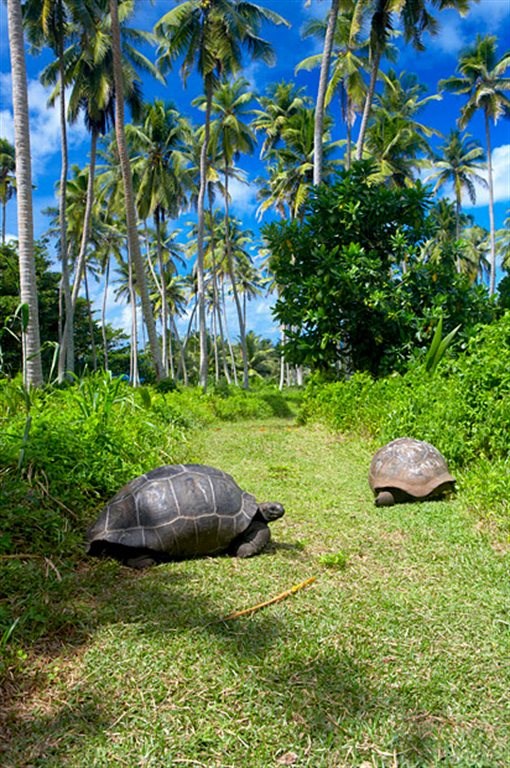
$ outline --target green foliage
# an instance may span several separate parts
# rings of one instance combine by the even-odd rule
[[[263,228],[271,253],[270,263],[279,289],[279,298],[275,306],[275,315],[286,329],[285,355],[290,362],[308,365],[314,370],[327,371],[337,376],[354,371],[367,371],[375,375],[404,370],[411,356],[421,349],[429,347],[432,331],[440,316],[444,317],[446,333],[461,323],[465,337],[477,322],[489,322],[493,314],[485,289],[471,284],[468,278],[456,272],[455,258],[446,258],[439,261],[423,258],[420,249],[429,232],[427,210],[431,203],[428,191],[418,184],[411,188],[392,188],[372,182],[370,164],[358,163],[349,171],[342,172],[336,184],[319,186],[311,198],[304,222],[275,222]]]
[[[471,499],[472,506],[498,518],[509,526],[508,501],[510,494],[510,475],[508,468],[510,453],[510,374],[508,363],[510,356],[510,311],[496,323],[479,327],[467,343],[465,353],[454,359],[443,360],[432,379],[426,365],[416,364],[403,375],[397,374],[377,380],[365,373],[356,374],[347,382],[323,383],[317,378],[312,381],[305,392],[299,419],[303,422],[318,420],[339,431],[366,434],[376,446],[405,435],[430,441],[444,454]]]

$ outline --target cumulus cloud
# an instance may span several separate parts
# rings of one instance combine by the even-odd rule
[[[29,79],[28,84],[28,94],[32,160],[32,171],[35,180],[46,171],[49,163],[53,161],[55,155],[60,155],[60,120],[58,107],[47,106],[51,90],[43,86],[37,79]],[[0,87],[7,107],[0,112],[0,131],[2,136],[14,144],[14,131],[12,109],[12,89],[10,73],[0,73]],[[68,141],[71,146],[77,146],[87,139],[87,130],[81,120],[68,128]]]
[[[510,20],[510,5],[508,0],[480,0],[479,3],[471,4],[469,12],[463,18],[456,10],[446,10],[437,14],[439,25],[439,33],[435,36],[429,36],[427,40],[427,47],[437,49],[443,53],[456,57],[460,50],[473,43],[476,33],[484,34],[503,35],[504,27]]]
[[[510,201],[510,144],[506,144],[494,149],[492,153],[493,178],[494,196],[494,202],[501,202]],[[474,207],[479,207],[488,205],[489,199],[489,193],[487,188],[486,188],[477,183],[476,188],[476,203]],[[471,203],[467,200],[463,202],[465,207],[471,207]],[[487,172],[484,177],[487,179]]]
[[[247,215],[255,217],[256,211],[258,204],[256,198],[256,187],[252,184],[241,181],[237,179],[229,179],[229,190],[231,198],[230,207],[231,212],[236,215]]]

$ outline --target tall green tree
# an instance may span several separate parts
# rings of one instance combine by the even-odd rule
[[[211,138],[216,150],[223,161],[225,220],[225,252],[234,300],[238,317],[243,366],[243,387],[249,388],[249,373],[246,340],[246,330],[241,302],[239,296],[234,265],[233,246],[231,241],[229,180],[234,173],[234,163],[240,155],[253,153],[256,143],[255,134],[247,122],[253,111],[250,106],[253,100],[253,94],[248,88],[248,82],[243,78],[224,82],[215,90],[211,106],[212,120],[210,129]]]
[[[222,76],[235,75],[241,68],[243,50],[247,50],[251,57],[272,64],[274,55],[271,45],[259,36],[263,21],[279,24],[286,23],[279,14],[244,0],[186,0],[161,18],[155,28],[160,37],[159,62],[163,71],[171,68],[175,60],[182,57],[181,73],[185,82],[195,65],[202,79],[206,103],[203,141],[200,160],[200,184],[197,204],[198,222],[197,265],[200,354],[199,382],[201,387],[206,388],[208,372],[204,281],[204,261],[205,201],[206,195],[209,134],[213,93]]]
[[[156,328],[140,246],[132,175],[125,133],[124,104],[124,79],[122,61],[121,36],[118,10],[118,0],[109,0],[109,5],[111,20],[111,34],[112,58],[115,93],[115,131],[124,188],[129,258],[135,275],[141,299],[142,311],[148,334],[151,357],[156,379],[160,380],[163,375],[162,359],[157,337]]]
[[[31,157],[26,67],[22,15],[20,0],[7,0],[7,16],[12,78],[12,93],[14,120],[14,142],[16,158],[17,215],[18,227],[20,286],[20,301],[24,308],[22,337],[23,345],[23,379],[25,386],[40,386],[43,382],[37,286],[36,281],[33,222]]]
[[[314,138],[314,152],[313,185],[321,184],[322,176],[323,139],[324,129],[324,119],[327,89],[334,39],[340,5],[340,0],[331,0],[330,8],[328,14],[321,62],[317,95],[315,109]]]
[[[334,46],[331,65],[331,75],[326,89],[324,107],[329,106],[335,93],[339,93],[342,117],[345,127],[347,140],[345,158],[345,167],[350,167],[352,148],[352,129],[356,113],[363,103],[366,91],[363,74],[367,62],[360,52],[369,44],[360,39],[364,5],[354,0],[342,0],[334,37]],[[325,37],[328,25],[321,19],[312,19],[303,26],[303,36]],[[322,69],[323,54],[314,54],[301,61],[296,68],[296,72],[302,69],[308,70],[320,65]]]
[[[415,75],[405,72],[398,74],[391,68],[385,76],[384,86],[381,94],[376,94],[366,137],[366,148],[369,156],[378,163],[378,172],[374,176],[379,180],[387,179],[398,186],[414,184],[415,178],[415,171],[425,165],[425,158],[432,156],[432,151],[428,141],[429,137],[441,135],[438,131],[419,121],[418,117],[420,113],[430,101],[441,99],[439,95],[426,95],[426,87],[418,81]]]
[[[496,37],[478,35],[475,44],[467,49],[461,54],[457,68],[458,74],[440,81],[439,86],[451,92],[466,96],[467,100],[461,111],[458,125],[463,130],[480,109],[484,115],[488,170],[490,242],[491,269],[489,287],[490,296],[494,294],[495,288],[496,266],[495,225],[494,216],[494,192],[491,137],[490,125],[497,122],[499,118],[510,115],[510,99],[507,94],[510,90],[510,79],[505,74],[510,65],[510,49],[498,58]]]
[[[162,364],[165,377],[169,372],[169,348],[168,344],[169,308],[166,292],[168,280],[165,274],[164,243],[164,232],[167,218],[176,218],[188,205],[187,192],[191,183],[185,150],[187,144],[191,139],[192,128],[188,121],[180,115],[174,107],[157,99],[154,103],[145,107],[141,125],[129,125],[129,137],[133,150],[133,169],[137,179],[137,190],[136,201],[139,214],[142,219],[153,218],[156,235],[156,247],[161,295],[162,339]]]
[[[439,147],[440,153],[433,162],[434,170],[429,174],[428,179],[436,181],[434,188],[435,192],[447,185],[452,185],[455,197],[456,213],[456,237],[460,237],[460,219],[463,193],[466,192],[472,204],[476,203],[476,189],[475,182],[486,185],[486,180],[481,174],[486,167],[484,160],[485,154],[481,145],[467,134],[462,134],[458,129],[453,129],[447,138],[446,142]]]
[[[371,14],[370,27],[370,52],[371,68],[369,81],[358,138],[356,159],[360,160],[363,156],[364,143],[372,106],[381,60],[390,39],[395,32],[397,20],[401,19],[405,42],[411,43],[416,50],[423,51],[425,47],[423,41],[423,33],[437,34],[439,26],[437,21],[428,10],[429,6],[442,10],[450,8],[456,9],[462,14],[467,13],[470,5],[470,0],[359,0],[367,5]]]

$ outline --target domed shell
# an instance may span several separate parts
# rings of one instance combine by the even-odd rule
[[[248,527],[257,511],[257,504],[254,496],[242,490],[230,475],[216,468],[197,464],[164,465],[132,480],[126,485],[108,502],[87,534],[89,554],[97,554],[106,545],[148,549],[176,559],[217,553],[227,548],[231,541]]]
[[[394,440],[379,449],[375,454],[372,460],[369,471],[369,485],[376,494],[385,490],[399,490],[416,499],[422,499],[440,491],[452,488],[455,480],[448,470],[446,461],[440,452],[430,443],[411,438],[403,437]]]

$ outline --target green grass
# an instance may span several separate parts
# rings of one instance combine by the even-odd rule
[[[273,541],[266,553],[246,561],[220,557],[165,565],[143,572],[130,571],[111,561],[99,562],[76,558],[73,563],[53,562],[60,574],[36,559],[12,563],[31,592],[29,623],[24,613],[7,644],[33,634],[33,642],[20,646],[0,700],[0,764],[5,768],[181,767],[262,768],[284,765],[314,768],[425,768],[431,766],[493,768],[510,766],[510,605],[508,545],[493,539],[464,505],[462,493],[454,500],[376,509],[366,481],[371,447],[357,438],[340,439],[323,428],[273,420],[211,426],[203,432],[191,458],[223,467],[260,500],[278,500],[286,506],[286,516],[272,525]],[[316,582],[283,600],[245,617],[223,622],[225,615],[271,598],[314,575]]]

